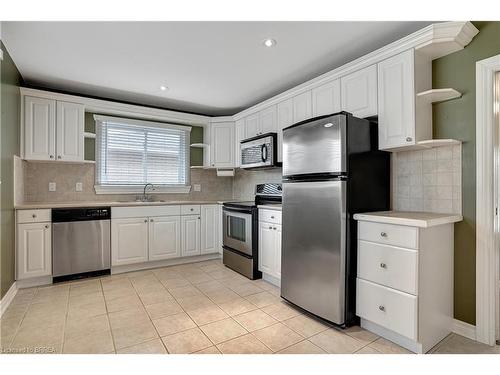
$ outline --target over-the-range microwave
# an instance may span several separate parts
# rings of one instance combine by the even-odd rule
[[[258,169],[278,167],[282,165],[277,160],[277,133],[266,133],[241,141],[240,146],[240,153],[241,157],[240,162],[240,167],[244,169]]]

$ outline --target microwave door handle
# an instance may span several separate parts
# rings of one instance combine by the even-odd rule
[[[261,147],[261,154],[262,162],[266,162],[268,154],[267,149],[267,145],[263,144]]]

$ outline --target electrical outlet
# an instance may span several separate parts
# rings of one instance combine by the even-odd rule
[[[194,191],[199,192],[201,192],[201,184],[193,184],[193,187]]]
[[[50,192],[55,192],[56,190],[56,182],[49,182],[49,187],[48,187]]]
[[[82,192],[83,188],[83,186],[82,182],[78,182],[75,184],[75,188],[76,192]]]

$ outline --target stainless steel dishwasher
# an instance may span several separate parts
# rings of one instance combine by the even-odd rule
[[[52,231],[53,245],[52,249],[53,281],[57,282],[66,280],[106,274],[110,274],[110,225],[111,211],[110,207],[99,207],[95,208],[68,208],[52,210]]]

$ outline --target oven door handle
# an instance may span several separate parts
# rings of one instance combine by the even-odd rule
[[[266,162],[268,157],[268,152],[266,143],[261,146],[261,156],[262,162]]]

